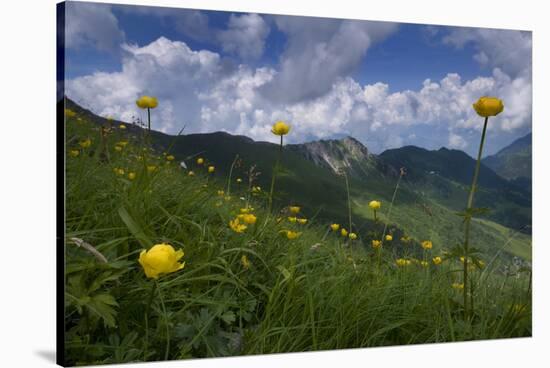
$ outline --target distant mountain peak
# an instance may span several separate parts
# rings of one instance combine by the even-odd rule
[[[532,133],[530,133],[516,140],[509,145],[503,148],[494,155],[489,156],[483,159],[483,163],[492,169],[498,174],[506,179],[513,180],[524,178],[530,180],[532,176]]]
[[[347,168],[351,168],[356,162],[366,162],[371,161],[375,158],[361,142],[350,136],[339,139],[333,139],[313,141],[300,144],[292,144],[287,146],[287,148],[299,154],[317,165],[331,170],[337,173],[340,169]]]

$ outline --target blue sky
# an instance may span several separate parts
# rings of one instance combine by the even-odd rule
[[[437,150],[441,146],[461,149],[473,155],[479,139],[480,121],[471,108],[471,103],[483,95],[495,95],[504,99],[505,110],[490,128],[486,153],[492,153],[531,131],[531,36],[528,32],[286,16],[69,2],[66,15],[66,95],[97,113],[127,120],[141,113],[133,103],[140,94],[152,94],[160,98],[155,128],[170,133],[176,133],[184,123],[188,126],[188,133],[223,130],[236,134],[244,134],[258,140],[272,140],[268,128],[277,119],[288,120],[294,129],[288,140],[293,143],[353,135],[375,152],[410,144]]]

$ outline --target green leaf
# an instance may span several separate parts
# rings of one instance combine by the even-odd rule
[[[129,230],[132,234],[144,248],[148,249],[154,244],[151,240],[144,232],[140,226],[136,223],[128,212],[125,207],[120,207],[118,210],[119,215]]]
[[[236,319],[235,313],[231,311],[228,311],[224,313],[219,317],[227,324],[232,324]]]

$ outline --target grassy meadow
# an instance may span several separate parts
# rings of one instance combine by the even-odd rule
[[[258,185],[256,173],[248,166],[234,171],[232,165],[201,154],[186,162],[188,168],[182,168],[175,152],[155,149],[145,131],[131,131],[129,125],[110,122],[102,126],[71,110],[66,111],[66,190],[65,301],[66,359],[68,365],[83,365],[322,350],[531,336],[531,269],[508,255],[530,260],[530,249],[524,245],[528,237],[487,219],[473,219],[472,236],[502,243],[470,250],[467,260],[452,243],[439,242],[441,228],[460,228],[463,219],[434,201],[432,210],[439,222],[436,228],[421,228],[415,218],[419,212],[398,197],[387,214],[395,187],[381,186],[372,191],[381,197],[350,190],[350,209],[346,199],[332,211],[340,211],[333,221],[306,215],[313,213],[302,203],[297,207],[289,185],[282,194],[275,183],[273,209],[269,211],[269,186]],[[183,267],[155,278],[148,277],[139,261],[141,253],[157,244],[168,244],[184,253],[179,261]],[[471,312],[463,313],[463,275],[464,261],[469,266],[468,296]],[[351,216],[362,216],[370,220],[350,229]],[[369,203],[374,200],[383,202],[376,216]],[[394,223],[399,223],[399,232],[393,233]],[[355,235],[342,235],[342,227]]]

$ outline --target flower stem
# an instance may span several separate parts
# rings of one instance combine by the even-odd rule
[[[273,196],[275,182],[275,178],[279,167],[282,155],[283,141],[283,135],[281,135],[280,138],[280,143],[278,156],[275,165],[273,169],[272,178],[269,197],[268,201],[268,213],[270,214],[272,210]]]
[[[158,293],[160,302],[164,317],[165,322],[166,334],[166,343],[164,360],[168,360],[170,348],[170,331],[168,323],[168,319],[164,302],[160,288],[157,286]],[[157,281],[155,281],[155,284],[157,284]]]
[[[345,179],[346,185],[347,195],[348,209],[349,229],[350,234],[352,231],[352,216],[351,205],[350,194],[349,183],[347,175],[345,171],[343,169],[342,171]]]
[[[464,252],[463,284],[464,284],[463,294],[464,312],[465,320],[469,316],[467,292],[468,288],[468,275],[469,253],[469,240],[470,236],[471,214],[469,213],[473,205],[473,201],[478,179],[481,161],[481,157],[487,129],[488,117],[485,118],[482,134],[479,149],[473,178],[468,199],[465,221],[465,229]]]
[[[387,229],[387,227],[390,217],[392,209],[396,196],[399,186],[401,179],[404,175],[404,171],[402,169],[401,171],[396,184],[392,198],[388,211],[385,222],[381,241],[384,242]]]
[[[232,173],[235,165],[240,155],[236,154],[234,159],[230,168],[229,176],[227,185],[226,194],[228,197],[230,194],[230,190],[232,178]]]
[[[155,292],[157,285],[156,282],[152,283],[149,297],[144,316],[145,320],[145,324],[144,353],[144,361],[148,360],[147,359],[148,353],[148,325],[149,313],[152,302]]]
[[[148,131],[150,134],[151,128],[151,122],[150,113],[150,109],[148,106],[147,110],[148,116]]]

